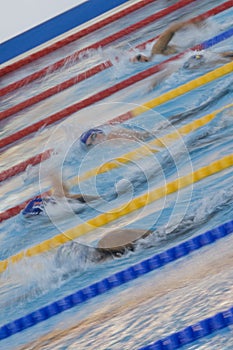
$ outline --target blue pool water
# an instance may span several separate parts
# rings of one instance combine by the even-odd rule
[[[137,349],[198,321],[231,307],[233,303],[232,235],[180,260],[63,313],[0,342],[1,349]],[[232,219],[233,207],[232,166],[153,203],[130,215],[123,217],[103,228],[78,238],[77,242],[80,246],[76,253],[62,257],[62,268],[56,265],[56,250],[22,261],[9,267],[1,276],[0,299],[1,312],[0,319],[1,326],[142,260]],[[27,220],[20,214],[0,224],[1,260],[6,258],[109,210],[117,207],[144,193],[211,163],[216,160],[233,153],[232,131],[233,106],[218,113],[212,121],[177,140],[157,149],[158,153],[135,160],[111,171],[86,180],[73,188],[74,192],[102,195],[106,200],[81,207],[79,215],[72,215],[61,206],[49,209],[50,219],[44,217]],[[190,71],[180,68],[151,90],[151,85],[159,76],[154,75],[72,115],[62,122],[40,131],[5,150],[2,154],[2,170],[49,148],[55,149],[54,155],[47,161],[3,183],[0,207],[3,211],[49,188],[48,174],[61,167],[66,180],[85,172],[142,145],[142,142],[124,140],[108,142],[86,152],[77,141],[80,134],[89,127],[97,126],[176,87],[194,79],[221,65]],[[2,121],[1,137],[7,136],[80,100],[117,83],[163,60],[161,55],[148,65],[129,63],[129,54],[123,55],[129,48],[157,35],[173,21],[190,18],[224,2],[215,0],[205,3],[198,1],[188,7],[152,24],[98,51],[93,51],[88,59],[83,59],[76,63],[6,95],[1,106],[3,110],[51,87],[107,59],[112,59],[112,67],[19,113],[15,116]],[[138,128],[150,131],[155,136],[163,136],[232,102],[233,73],[231,73],[144,113],[124,123],[126,128]],[[99,264],[93,263],[86,253],[86,245],[95,246],[99,238],[111,228],[123,227],[153,229],[154,233],[138,244],[134,252],[129,252],[123,257]],[[111,25],[60,50],[2,79],[2,87],[32,72],[49,64],[122,28],[126,21],[119,20]],[[173,42],[183,50],[202,42],[232,27],[232,8],[206,20],[205,28],[192,28],[176,35]],[[218,349],[230,350],[233,346],[233,331],[231,326],[213,335],[202,339],[186,347],[186,349]],[[129,16],[127,26],[167,6],[167,1],[158,1]],[[209,57],[213,57],[214,53],[232,50],[232,37],[208,49]],[[127,191],[116,196],[120,180]],[[182,67],[190,52],[173,65]],[[115,55],[121,58],[114,61]]]

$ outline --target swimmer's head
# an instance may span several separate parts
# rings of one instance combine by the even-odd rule
[[[132,62],[148,62],[150,60],[149,57],[146,56],[141,54],[138,54],[132,58],[131,61]]]
[[[104,133],[101,129],[95,128],[91,129],[90,129],[83,133],[80,137],[80,141],[82,145],[89,146],[94,145],[102,141],[102,140],[105,135]]]
[[[194,55],[193,55],[184,63],[183,68],[188,69],[197,68],[203,64],[205,63],[205,59],[204,55],[200,54],[196,54]]]

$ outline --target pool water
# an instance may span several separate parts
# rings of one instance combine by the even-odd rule
[[[188,256],[106,293],[2,341],[0,345],[4,349],[137,349],[198,321],[231,307],[233,303],[232,239],[231,235]],[[52,250],[12,265],[1,275],[0,300],[1,312],[0,318],[1,326],[153,255],[232,219],[233,209],[232,167],[228,168],[158,200],[140,209],[90,233],[76,238],[78,249],[72,254],[65,254],[61,258],[61,266],[56,266],[57,250]],[[150,150],[149,154],[119,165],[115,169],[89,178],[73,187],[72,191],[100,195],[104,198],[89,205],[78,205],[76,216],[62,204],[48,209],[48,216],[25,219],[22,213],[0,223],[1,261],[21,251],[126,203],[139,196],[233,153],[233,105],[218,112],[210,122],[179,138]],[[60,122],[45,128],[5,149],[1,156],[2,171],[45,150],[53,148],[54,152],[50,159],[2,183],[0,206],[2,212],[46,190],[51,186],[48,178],[52,172],[61,170],[63,178],[67,181],[90,170],[142,146],[145,142],[123,139],[109,141],[87,150],[80,146],[79,137],[84,130],[104,124],[113,118],[209,72],[222,64],[190,71],[181,68],[190,55],[190,51],[172,65],[177,69],[152,89],[153,82],[159,78],[156,74],[114,94],[99,102],[77,112]],[[149,63],[132,64],[129,60],[129,48],[161,33],[164,28],[176,20],[188,19],[225,2],[215,0],[204,3],[199,0],[189,6],[143,28],[101,49],[92,52],[88,57],[67,65],[60,70],[4,96],[0,110],[4,110],[108,59],[112,60],[112,67],[20,112],[2,122],[1,137],[5,137],[19,130],[144,70],[165,59],[160,55]],[[153,137],[162,137],[187,124],[232,103],[233,74],[231,73],[211,82],[145,112],[123,123],[124,128],[150,131]],[[123,256],[96,265],[87,254],[87,246],[95,247],[100,237],[110,230],[119,228],[152,229],[154,233],[137,244],[135,251],[128,252]],[[127,21],[119,20],[110,25],[11,74],[2,79],[2,86],[9,84],[67,55],[125,27]],[[231,28],[233,9],[231,8],[205,20],[204,27],[187,29],[175,35],[173,42],[183,51]],[[233,349],[233,328],[229,327],[189,345],[185,349]],[[128,26],[167,6],[169,2],[160,0],[153,3],[127,17]],[[207,50],[210,58],[217,52],[230,51],[232,47],[232,36]],[[143,51],[148,52],[150,45]]]

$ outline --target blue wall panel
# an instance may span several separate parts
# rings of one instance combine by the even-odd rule
[[[5,62],[39,45],[80,25],[128,1],[129,0],[90,0],[61,14],[29,30],[13,38],[8,40],[0,45],[0,63]]]

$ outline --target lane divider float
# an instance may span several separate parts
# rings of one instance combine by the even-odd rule
[[[173,350],[178,349],[186,345],[194,342],[200,339],[208,336],[218,332],[218,331],[233,325],[233,306],[228,309],[218,313],[214,315],[197,322],[197,323],[190,325],[179,331],[171,334],[164,338],[157,341],[152,344],[142,347],[138,350]]]
[[[159,138],[156,138],[145,144],[141,146],[106,163],[102,165],[85,172],[83,175],[76,176],[66,182],[68,186],[74,186],[90,178],[109,171],[120,167],[124,164],[126,164],[135,160],[141,159],[142,157],[149,156],[153,153],[160,152],[155,147],[163,148],[168,146],[172,142],[183,137],[183,136],[188,134],[202,127],[214,119],[217,114],[233,106],[233,103],[225,106],[211,113],[204,116],[185,125],[184,125],[173,132],[165,135]]]
[[[147,110],[154,108],[162,104],[180,96],[194,89],[198,88],[203,85],[207,84],[217,79],[233,72],[233,61],[225,65],[220,67],[205,74],[199,77],[165,93],[127,112],[117,117],[112,119],[108,124],[113,124],[129,120],[143,113]]]
[[[15,170],[11,170],[11,168],[10,168],[6,170],[1,173],[0,174],[0,182],[2,177],[5,180],[10,177],[13,176],[22,171],[29,165],[35,165],[40,163],[40,158],[38,158],[38,155],[36,155],[27,160],[22,163],[17,164],[13,167],[14,169]],[[221,41],[226,39],[233,35],[233,28],[220,34],[206,41],[199,45],[199,49],[206,48],[210,47],[220,42]],[[46,152],[41,153],[41,161],[46,160],[47,158],[47,152],[49,151],[44,151]],[[51,153],[52,155],[52,151],[51,149]],[[194,50],[194,48],[191,49]]]
[[[180,177],[160,187],[132,199],[128,204],[124,204],[107,212],[101,214],[91,219],[49,239],[42,242],[16,254],[4,260],[0,261],[0,272],[4,272],[8,267],[9,265],[17,263],[25,258],[32,257],[56,248],[67,242],[77,238],[93,231],[97,228],[101,227],[135,211],[152,203],[168,195],[176,192],[190,185],[233,166],[233,154],[230,154],[192,172],[187,175]]]
[[[41,101],[76,84],[86,79],[91,77],[104,70],[109,68],[113,65],[111,61],[107,60],[69,79],[30,98],[6,110],[0,114],[0,120],[8,117],[13,114],[18,112],[23,109]],[[24,86],[30,83],[31,79],[38,78],[35,72],[32,75],[21,79],[20,80],[9,85],[0,90],[0,95],[4,95],[8,93]],[[223,11],[222,5],[215,8],[189,20],[190,22],[195,21],[201,18],[207,18],[218,13]],[[158,39],[159,35],[157,37],[150,39],[144,43],[136,46],[135,48],[145,48],[146,44]],[[199,50],[210,47],[202,44],[200,44],[190,49],[193,50]],[[178,55],[174,55],[172,60],[176,59]],[[228,31],[226,31],[226,40],[228,37]],[[214,46],[217,42],[216,42],[210,46]],[[222,36],[223,33],[219,34]],[[183,54],[188,51],[186,50]],[[206,43],[209,41],[207,39]]]
[[[29,55],[19,60],[0,69],[0,77],[12,72],[28,64],[65,46],[97,30],[102,28],[107,25],[112,23],[117,20],[155,1],[156,0],[141,0],[138,2],[133,4],[128,7],[121,10],[103,19],[98,21],[91,25],[82,29],[77,32],[66,37],[46,47],[41,49],[36,52]]]
[[[196,0],[182,0],[177,3],[154,14],[138,22],[123,29],[116,33],[105,38],[78,51],[40,70],[33,73],[25,78],[13,83],[9,85],[4,88],[0,89],[0,96],[12,91],[21,86],[29,83],[50,73],[50,74],[61,68],[65,66],[69,60],[72,62],[76,61],[82,56],[90,50],[96,50],[107,45],[114,41],[119,39],[147,25],[152,22],[157,20],[172,12],[185,6],[195,1]]]
[[[153,140],[149,142],[145,145],[112,160],[99,167],[92,169],[79,176],[76,176],[71,179],[67,181],[67,186],[71,187],[81,182],[86,180],[91,177],[111,170],[129,162],[133,160],[141,158],[143,156],[147,156],[158,151],[153,147],[157,146],[162,147],[169,141],[174,140],[178,138],[203,126],[209,122],[220,112],[232,106],[232,104],[223,107],[217,110],[190,123],[183,126],[176,131],[172,133],[166,135],[158,140],[158,139]],[[28,199],[22,203],[5,211],[0,213],[0,222],[5,220],[20,213],[21,210],[26,206],[29,201]],[[52,193],[47,190],[46,194],[50,195]],[[42,193],[41,196],[45,196],[45,193]]]
[[[217,241],[233,233],[233,220],[226,223],[197,236],[181,243],[164,251],[109,276],[97,282],[79,290],[74,293],[47,305],[0,327],[0,341],[20,332],[63,312],[86,302],[91,299],[103,294],[119,286],[127,283],[177,260],[181,259],[195,252],[195,251],[212,244]],[[212,317],[200,322],[195,325],[189,326],[183,330],[155,343],[154,347],[145,347],[140,350],[170,350],[175,349],[192,341],[196,340],[213,332],[233,324],[233,307]]]
[[[135,75],[119,83],[78,102],[60,111],[22,129],[0,140],[0,148],[3,148],[27,136],[36,132],[41,128],[52,124],[67,117],[76,112],[111,95],[116,92],[129,86],[151,75],[151,69],[157,70],[156,66],[152,68]],[[167,92],[127,112],[122,115],[112,119],[111,123],[117,123],[131,119],[145,112],[146,109],[153,108],[168,101],[184,94],[194,89],[211,82],[225,75],[232,73],[233,69],[233,62],[230,62],[206,74],[178,87]],[[150,74],[147,74],[149,70]]]
[[[0,182],[4,181],[9,178],[14,176],[26,170],[29,165],[33,166],[38,164],[50,158],[53,151],[52,149],[49,149],[36,155],[26,160],[15,165],[10,168],[5,170],[0,173]]]

